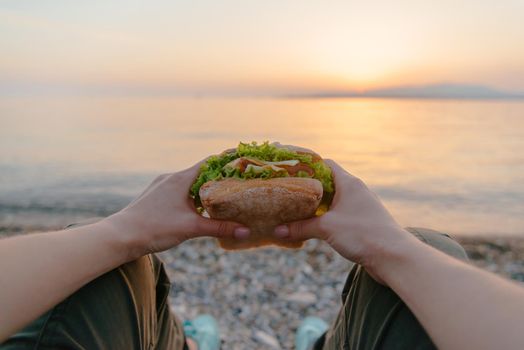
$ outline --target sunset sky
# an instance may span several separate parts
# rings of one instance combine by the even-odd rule
[[[87,1],[53,0],[44,1],[0,0],[0,94],[24,92],[112,92],[193,94],[271,94],[320,91],[363,90],[382,87],[439,83],[481,84],[509,91],[524,92],[524,1],[518,0],[362,1],[205,0],[167,1],[138,1],[96,0]]]

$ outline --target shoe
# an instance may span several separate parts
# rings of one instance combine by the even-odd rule
[[[299,326],[296,332],[295,343],[295,350],[306,350],[311,349],[317,340],[319,338],[326,332],[328,328],[328,324],[321,319],[317,317],[313,317],[309,316],[304,319]]]
[[[190,338],[196,342],[199,350],[219,350],[221,342],[220,340],[218,324],[213,316],[205,314],[197,317],[193,321],[188,320],[184,321],[183,325],[184,333],[187,338]]]

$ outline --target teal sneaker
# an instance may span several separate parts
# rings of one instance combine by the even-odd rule
[[[218,324],[213,316],[205,314],[197,317],[193,321],[188,320],[184,321],[183,325],[184,333],[187,338],[190,338],[196,342],[199,350],[220,350],[220,340]]]
[[[318,338],[320,338],[328,329],[328,324],[321,319],[317,317],[313,317],[309,316],[304,319],[299,326],[296,332],[295,343],[295,350],[308,350],[312,348]]]

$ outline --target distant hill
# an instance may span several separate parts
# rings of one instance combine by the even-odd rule
[[[450,84],[434,84],[430,85],[408,86],[402,86],[387,88],[376,89],[363,92],[348,91],[346,92],[324,92],[290,96],[293,97],[333,98],[352,97],[408,98],[463,99],[524,99],[524,93],[507,92],[480,85]]]

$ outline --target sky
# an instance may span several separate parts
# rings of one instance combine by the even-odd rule
[[[0,94],[29,91],[33,93],[64,92],[183,94],[259,94],[303,93],[322,91],[363,91],[384,87],[441,83],[480,84],[508,91],[524,92],[524,1],[520,0],[361,1],[267,0],[194,0],[176,1],[93,0],[87,1],[61,0],[32,1],[22,0],[0,0]]]

